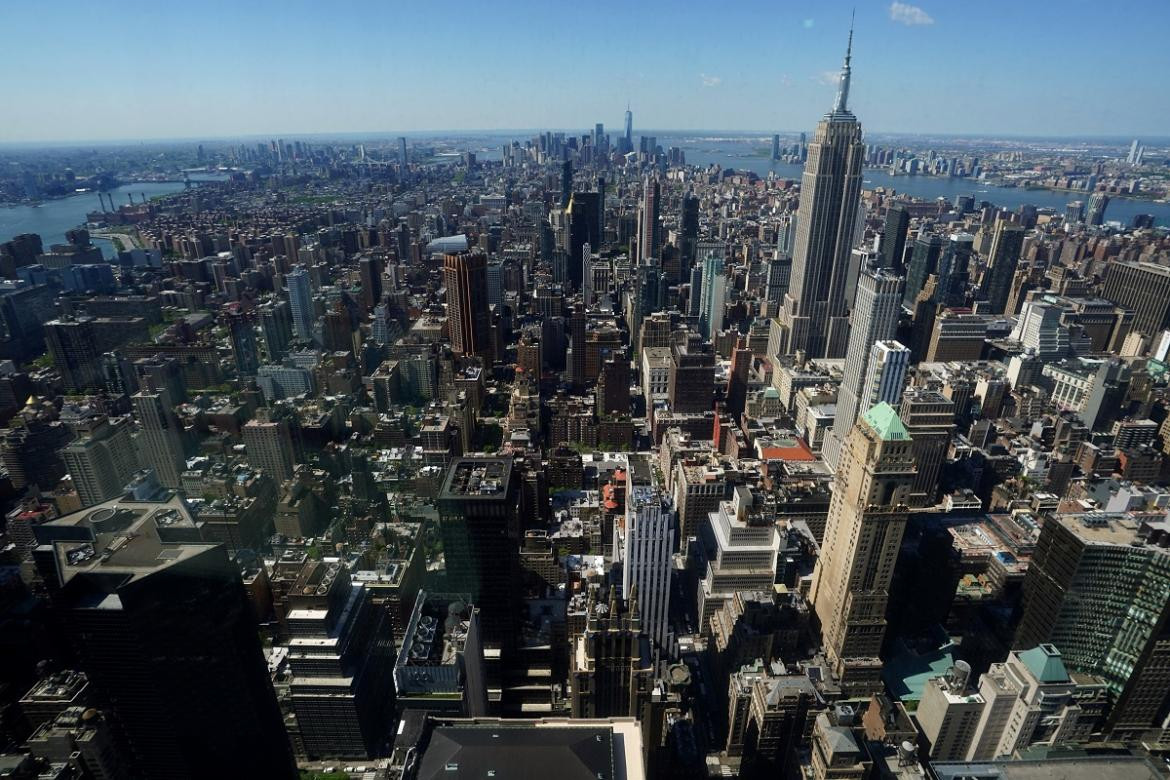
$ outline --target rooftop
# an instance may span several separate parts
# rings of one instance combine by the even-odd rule
[[[908,441],[910,437],[896,410],[889,403],[883,402],[872,408],[863,415],[863,419],[878,435],[884,441]]]

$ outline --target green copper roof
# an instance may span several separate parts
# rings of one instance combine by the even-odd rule
[[[864,414],[863,418],[874,430],[883,441],[903,441],[911,439],[896,410],[888,403],[882,402],[872,408]]]
[[[1019,654],[1020,659],[1040,683],[1052,683],[1067,682],[1070,678],[1057,648],[1050,644],[1043,644]]]

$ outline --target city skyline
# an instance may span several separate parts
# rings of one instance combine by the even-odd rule
[[[849,24],[850,4],[792,3],[779,10],[755,3],[720,10],[718,17],[649,3],[634,9],[600,6],[596,16],[609,22],[600,40],[578,35],[556,11],[521,1],[451,9],[448,16],[475,35],[453,35],[424,8],[384,9],[361,1],[345,5],[338,18],[365,18],[364,28],[384,29],[386,35],[368,40],[350,34],[352,24],[324,24],[303,6],[257,6],[230,14],[231,22],[205,37],[198,31],[220,4],[211,1],[192,8],[141,6],[109,19],[90,7],[65,1],[59,8],[77,26],[100,40],[136,39],[175,29],[162,57],[138,57],[143,48],[133,45],[98,54],[43,35],[42,19],[27,7],[4,10],[15,62],[34,57],[43,66],[0,73],[0,87],[21,107],[0,130],[0,143],[170,139],[429,131],[468,132],[534,127],[590,127],[600,118],[612,132],[621,133],[623,107],[631,104],[635,127],[733,131],[809,127],[833,95],[838,58]],[[1041,8],[1011,6],[1011,25],[993,8],[975,18],[948,5],[874,2],[858,6],[855,57],[863,66],[852,101],[873,132],[1078,136],[1157,134],[1170,117],[1164,101],[1150,100],[1139,74],[1166,72],[1170,58],[1157,42],[1158,18],[1170,17],[1170,8],[1154,3],[1132,3],[1132,14],[1108,17],[1079,2],[1055,18]],[[1090,24],[1104,42],[1125,35],[1127,58],[1064,58],[1049,78],[1053,48],[1075,39]],[[282,54],[260,45],[275,18],[281,18]],[[765,40],[737,36],[733,31],[758,29],[761,18],[776,20]],[[90,81],[94,72],[118,86],[116,101],[99,93]],[[461,56],[439,57],[447,37]],[[521,28],[523,45],[504,45]]]

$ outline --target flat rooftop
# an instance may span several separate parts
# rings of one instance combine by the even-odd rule
[[[445,478],[439,495],[439,499],[462,499],[471,498],[479,500],[490,499],[503,500],[507,498],[512,469],[512,461],[508,458],[461,458],[452,463]]]

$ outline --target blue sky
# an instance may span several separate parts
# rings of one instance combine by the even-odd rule
[[[600,0],[572,3],[554,0],[405,3],[394,0],[98,1],[0,0],[5,62],[0,71],[0,141],[203,138],[243,135],[461,129],[586,128],[598,121],[618,130],[628,99],[639,129],[809,130],[832,104],[834,78],[845,48],[852,2]],[[909,3],[857,0],[852,107],[869,131],[981,134],[1164,136],[1170,126],[1170,0],[980,0],[915,0]]]

